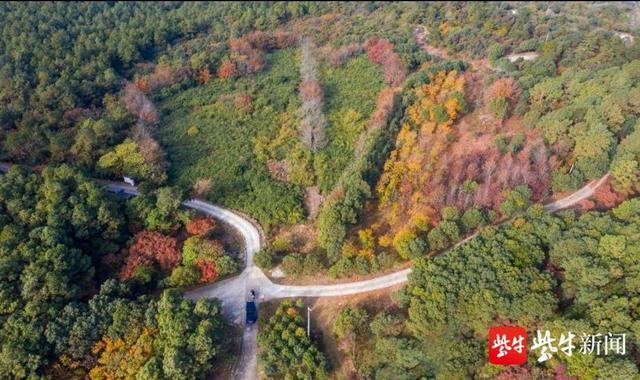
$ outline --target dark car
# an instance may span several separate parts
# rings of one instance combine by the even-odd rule
[[[254,324],[257,320],[257,310],[256,305],[254,301],[249,301],[247,302],[246,303],[246,323],[249,324]]]

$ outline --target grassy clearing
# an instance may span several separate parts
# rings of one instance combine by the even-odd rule
[[[208,199],[245,211],[255,217],[266,227],[276,224],[299,222],[303,216],[303,185],[280,182],[271,177],[267,169],[266,160],[256,157],[255,146],[258,139],[265,141],[274,140],[285,125],[297,127],[299,102],[297,90],[299,84],[298,55],[297,48],[272,52],[268,58],[268,68],[255,76],[233,79],[212,79],[208,83],[183,90],[177,87],[165,90],[158,95],[158,105],[163,117],[157,135],[167,154],[170,162],[169,176],[171,182],[187,189],[200,179],[211,179],[213,187]],[[354,145],[375,105],[376,94],[382,86],[380,70],[364,56],[360,56],[339,68],[322,67],[320,75],[325,92],[325,111],[330,124],[327,131],[331,143],[313,158],[315,173],[307,174],[326,191],[330,190],[351,157]],[[310,160],[311,154],[306,154],[298,159]],[[280,150],[288,151],[289,146],[278,146]],[[297,159],[288,155],[287,160]]]
[[[329,123],[327,133],[329,142],[327,146],[320,154],[325,156],[330,163],[328,167],[317,170],[318,184],[322,191],[329,191],[335,184],[340,175],[352,158],[354,147],[360,134],[365,129],[368,118],[375,108],[377,95],[383,86],[381,70],[367,59],[366,55],[362,55],[337,68],[325,67],[322,71],[322,83],[325,94],[325,109]]]

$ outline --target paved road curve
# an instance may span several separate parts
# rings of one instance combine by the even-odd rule
[[[267,278],[261,270],[255,266],[252,260],[253,254],[260,249],[260,233],[254,225],[233,212],[199,201],[189,201],[184,204],[218,218],[219,210],[227,211],[227,222],[238,228],[247,242],[246,263],[246,268],[239,276],[217,283],[199,288],[187,293],[186,297],[194,299],[205,297],[213,297],[218,298],[222,301],[223,313],[236,323],[243,323],[244,301],[249,289],[255,289],[259,292],[258,297],[261,301],[280,298],[295,297],[316,297],[349,295],[377,290],[401,284],[406,282],[411,272],[410,268],[368,280],[332,285],[314,285],[300,286],[275,284]],[[244,329],[243,340],[243,353],[236,372],[236,379],[247,380],[257,380],[256,339],[258,329],[254,327]],[[566,197],[544,206],[547,211],[553,212],[570,207],[583,200],[592,196],[595,189],[604,183],[610,174],[607,174],[599,180],[588,184],[582,188]],[[466,241],[474,236],[469,236]]]
[[[253,257],[261,248],[263,240],[259,227],[247,218],[231,210],[199,200],[193,199],[183,202],[185,206],[199,211],[223,222],[238,230],[244,241],[245,270],[237,276],[209,285],[201,287],[185,293],[185,298],[198,299],[203,297],[220,299],[223,314],[236,324],[244,325],[244,304],[249,291],[255,288],[260,302],[272,299],[292,297],[316,297],[349,295],[377,290],[401,284],[407,281],[411,268],[363,281],[330,285],[311,285],[301,286],[273,284],[253,262]],[[235,378],[239,380],[254,380],[258,379],[257,368],[257,326],[253,325],[244,329],[242,343],[242,354],[235,371]],[[592,196],[595,190],[606,181],[609,176],[608,172],[604,177],[583,187],[570,195],[544,206],[546,211],[555,212],[572,206]],[[110,191],[135,196],[139,194],[137,188],[123,183],[98,180]],[[10,165],[0,162],[0,171],[7,171]],[[463,241],[473,238],[474,234]]]

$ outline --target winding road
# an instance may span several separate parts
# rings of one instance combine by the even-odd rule
[[[261,234],[258,226],[232,211],[202,201],[193,200],[183,203],[188,207],[193,208],[225,222],[238,229],[245,240],[245,270],[238,276],[193,290],[185,294],[186,298],[195,299],[204,297],[221,299],[223,314],[236,323],[242,324],[245,298],[251,289],[257,289],[259,301],[281,298],[296,297],[324,297],[348,295],[372,291],[390,287],[407,282],[411,268],[363,281],[330,285],[313,285],[299,286],[274,284],[253,262],[253,255],[261,248]],[[244,328],[242,354],[235,371],[235,378],[239,380],[254,380],[258,378],[257,369],[257,325]],[[545,205],[545,211],[554,212],[568,208],[592,196],[595,190],[607,180],[609,172],[604,177],[588,184],[570,195]],[[472,236],[464,240],[469,240]]]
[[[313,285],[299,286],[274,284],[253,262],[253,256],[261,247],[261,233],[258,226],[232,211],[198,200],[191,200],[184,203],[185,206],[195,209],[225,222],[238,229],[244,238],[246,250],[245,255],[246,266],[243,272],[238,276],[190,291],[185,294],[186,298],[195,299],[204,297],[221,299],[222,305],[222,312],[235,323],[243,324],[243,318],[245,297],[251,289],[257,289],[259,301],[292,297],[324,297],[348,295],[372,291],[394,286],[407,282],[411,268],[363,281],[330,285]],[[242,354],[235,371],[235,377],[239,380],[254,380],[258,378],[257,369],[257,325],[244,328]],[[604,177],[588,184],[570,195],[545,205],[545,211],[554,212],[568,208],[592,196],[595,190],[608,179],[608,172]],[[464,239],[469,241],[474,235]]]
[[[190,299],[209,298],[218,298],[221,302],[222,313],[234,323],[244,326],[244,304],[249,290],[256,289],[260,303],[272,299],[294,297],[325,297],[349,295],[387,288],[407,282],[411,268],[406,269],[371,279],[356,282],[327,285],[307,285],[303,286],[275,284],[254,264],[253,257],[261,248],[264,241],[260,227],[246,217],[234,211],[196,199],[183,202],[184,206],[199,211],[233,227],[242,235],[244,242],[245,269],[237,276],[186,292],[185,297]],[[242,354],[234,372],[234,377],[239,380],[258,380],[257,365],[257,325],[244,328],[242,342]],[[570,195],[545,205],[545,210],[552,213],[572,206],[592,196],[595,190],[607,180],[609,172],[604,177],[590,183]],[[137,188],[124,183],[99,180],[108,191],[135,196],[139,195]],[[0,163],[0,171],[8,171],[10,164]],[[459,242],[456,246],[472,238],[475,234]]]

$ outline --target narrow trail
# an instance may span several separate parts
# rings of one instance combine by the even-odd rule
[[[353,282],[327,285],[283,285],[274,283],[253,263],[253,258],[263,245],[262,233],[259,226],[237,212],[201,200],[194,199],[183,202],[183,206],[197,210],[233,227],[241,234],[244,241],[245,268],[239,275],[219,282],[194,289],[184,293],[187,299],[218,298],[221,302],[221,313],[234,323],[244,325],[244,306],[249,290],[256,289],[258,302],[281,298],[298,297],[326,297],[350,295],[378,290],[406,283],[412,268],[405,269],[371,279]],[[234,377],[239,380],[258,380],[257,359],[257,325],[244,327],[242,342],[242,354],[234,372]],[[594,191],[608,179],[609,172],[597,181],[593,181],[573,193],[553,202],[544,205],[545,210],[551,213],[571,207],[593,195]],[[111,192],[137,196],[139,192],[136,187],[119,182],[96,180]],[[11,165],[0,162],[0,171],[6,172]],[[456,247],[477,235],[476,233],[457,243]]]

